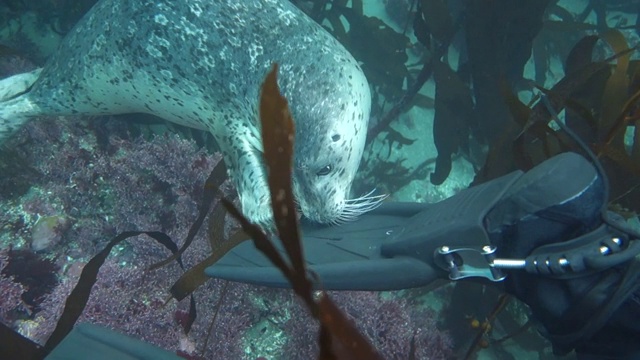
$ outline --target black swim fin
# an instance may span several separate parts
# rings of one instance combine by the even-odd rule
[[[486,184],[462,191],[456,196],[435,204],[407,203],[385,203],[377,209],[361,216],[356,221],[335,227],[322,227],[302,226],[304,252],[309,270],[318,275],[319,283],[315,286],[327,290],[393,290],[424,286],[439,278],[447,278],[449,273],[434,262],[434,252],[444,244],[457,246],[476,244],[480,246],[490,244],[483,225],[482,220],[513,182],[521,176],[522,172],[518,171]],[[239,245],[212,266],[206,269],[206,274],[212,277],[260,285],[285,288],[290,286],[278,269],[248,241]],[[283,254],[280,241],[273,241]]]
[[[302,226],[305,257],[310,269],[318,275],[322,282],[321,286],[326,289],[365,289],[374,290],[392,287],[405,287],[417,281],[417,278],[432,280],[437,276],[432,268],[413,258],[391,259],[381,256],[381,245],[395,236],[406,224],[409,219],[424,210],[428,205],[413,203],[387,203],[361,217],[356,221],[337,227],[324,227]],[[207,276],[274,287],[290,287],[289,283],[264,255],[256,249],[250,240],[236,247],[214,265],[206,269]],[[405,277],[405,281],[398,280],[399,274],[405,274],[409,269],[413,277]],[[279,240],[273,241],[283,253]]]
[[[184,358],[168,351],[137,339],[98,325],[87,323],[82,323],[76,325],[72,331],[64,339],[44,360],[83,360],[87,359],[98,360],[180,360]]]

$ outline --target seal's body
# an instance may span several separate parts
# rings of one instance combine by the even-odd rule
[[[28,118],[39,115],[91,115],[141,112],[153,114],[179,124],[210,131],[218,142],[240,196],[243,211],[254,222],[269,223],[270,215],[266,178],[259,137],[258,104],[260,86],[274,61],[280,64],[279,85],[289,104],[297,128],[294,158],[294,191],[303,215],[317,222],[334,223],[349,219],[361,209],[371,206],[373,197],[347,200],[350,187],[362,155],[370,109],[370,92],[365,76],[354,58],[328,33],[287,0],[192,0],[188,1],[158,0],[102,0],[95,5],[66,37],[61,46],[41,70],[0,81],[0,138],[14,130]]]

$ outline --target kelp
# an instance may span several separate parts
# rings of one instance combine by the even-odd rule
[[[371,141],[382,132],[389,131],[390,125],[399,115],[411,107],[415,101],[429,101],[418,93],[433,73],[434,62],[441,58],[449,47],[449,43],[439,43],[432,51],[432,54],[426,58],[424,63],[417,76],[412,81],[398,102],[367,132],[367,142]],[[414,21],[414,28],[415,34],[424,40],[424,44],[432,44],[431,37],[423,34],[424,28],[421,21]]]
[[[367,132],[367,143],[377,136],[382,132],[389,131],[390,125],[400,114],[408,109],[416,102],[426,105],[430,103],[429,99],[418,93],[433,74],[434,62],[439,60],[446,52],[455,33],[460,27],[460,23],[454,22],[446,5],[439,0],[421,0],[413,24],[413,30],[416,37],[425,47],[431,50],[430,54],[424,58],[421,69],[415,78],[410,77],[406,78],[408,86],[406,91],[399,89],[396,94],[403,94],[392,108]],[[394,100],[396,96],[388,99]],[[433,23],[428,22],[433,19]]]
[[[381,358],[345,315],[341,313],[325,293],[315,296],[311,280],[307,277],[291,183],[294,127],[286,100],[280,96],[276,78],[276,66],[267,77],[261,96],[260,112],[263,122],[262,127],[265,156],[270,170],[268,180],[271,193],[275,224],[289,259],[284,260],[264,233],[258,226],[250,223],[229,201],[223,198],[222,202],[229,212],[240,221],[245,232],[252,237],[258,249],[264,252],[285,275],[293,285],[294,290],[304,301],[313,315],[321,322],[321,359],[337,358],[332,342],[337,341],[342,345],[336,354],[343,358],[358,358],[376,359]],[[30,358],[43,358],[57,346],[71,331],[86,305],[100,268],[110,253],[113,247],[128,238],[146,234],[170,250],[174,255],[169,259],[178,261],[182,267],[180,256],[181,251],[169,236],[161,232],[129,231],[115,236],[103,250],[91,259],[83,269],[78,282],[67,299],[65,307],[53,333],[42,348],[29,341],[19,341],[26,347],[17,349],[15,353],[38,354]],[[245,233],[237,233],[231,240],[222,241],[225,212],[221,206],[216,206],[210,216],[212,256],[189,270],[193,277],[185,277],[172,288],[172,295],[176,298],[182,298],[193,291],[203,280],[204,269],[241,241],[247,240]],[[205,193],[198,218],[190,230],[188,237],[192,237],[202,224],[204,217],[209,210],[214,195],[222,181],[225,167],[216,166],[205,183]],[[192,296],[190,304],[190,318],[184,329],[188,332],[195,317],[195,302]],[[3,337],[3,341],[16,338],[14,335]]]
[[[442,56],[448,46],[441,45],[436,52],[436,54],[427,61],[426,61],[417,77],[409,88],[400,99],[374,126],[370,128],[367,134],[367,141],[368,143],[380,134],[380,133],[388,130],[392,122],[402,113],[408,109],[422,87],[431,76],[433,71],[433,60]]]
[[[454,35],[457,30],[457,26],[455,25],[450,13],[448,4],[446,0],[419,0],[416,16],[414,20],[414,32],[419,41],[429,49],[433,48],[433,43],[445,44],[449,44]]]
[[[77,283],[70,294],[67,298],[63,312],[53,332],[45,344],[42,350],[42,358],[50,352],[69,334],[86,306],[88,300],[92,289],[97,280],[98,272],[114,246],[126,239],[144,234],[152,238],[167,248],[175,254],[178,250],[171,238],[162,232],[147,231],[129,231],[121,233],[112,239],[111,239],[104,249],[92,258],[84,267]]]
[[[457,153],[460,148],[468,146],[471,125],[468,120],[472,117],[473,107],[473,102],[470,89],[449,66],[437,60],[434,64],[434,76],[436,85],[435,108],[435,115],[433,123],[433,134],[435,146],[438,153],[435,166],[435,170],[430,176],[431,184],[440,185],[447,179],[452,167],[452,156]]]
[[[474,16],[466,16],[464,25],[470,77],[473,85],[472,89],[475,102],[472,121],[471,133],[474,140],[488,145],[500,137],[500,130],[509,126],[509,113],[501,97],[500,80],[505,79],[511,88],[521,82],[525,65],[530,57],[533,40],[541,30],[543,15],[549,0],[523,0],[516,2],[503,1],[491,2],[480,0],[465,1],[465,12]]]
[[[229,281],[225,281],[222,290],[220,291],[219,298],[215,306],[215,310],[206,333],[207,336],[200,350],[200,354],[204,354],[207,348],[208,342],[211,337],[218,315],[226,296],[228,289]]]
[[[264,253],[283,274],[291,284],[294,291],[303,301],[311,313],[320,323],[320,334],[319,338],[321,359],[380,359],[380,356],[349,320],[337,307],[326,293],[314,294],[312,280],[309,278],[303,252],[291,181],[295,130],[293,121],[286,99],[281,96],[277,83],[277,65],[274,65],[263,84],[260,100],[260,117],[262,124],[262,136],[265,160],[268,170],[268,181],[275,226],[286,254],[286,260],[279,252],[260,227],[249,222],[235,207],[230,201],[223,199],[223,203],[231,215],[237,219],[246,233],[250,235],[257,249]],[[338,342],[339,346],[334,346],[334,342]]]
[[[375,174],[375,178],[366,178],[359,181],[358,186],[354,191],[357,192],[366,192],[366,190],[377,186],[378,190],[387,193],[394,193],[401,189],[413,181],[417,180],[425,180],[431,172],[432,163],[435,163],[435,158],[427,159],[411,169],[405,165],[406,158],[389,161],[384,159],[378,155],[375,160],[369,159],[363,163],[363,167],[369,166],[368,173]]]
[[[402,148],[402,146],[408,146],[413,144],[417,139],[410,139],[404,136],[399,132],[391,127],[389,127],[386,132],[383,142],[386,142],[388,145],[388,152],[387,157],[391,156],[392,149],[394,144],[398,144],[398,148]]]
[[[229,251],[242,242],[249,239],[248,235],[241,230],[231,235],[229,239],[224,239],[224,218],[226,211],[222,203],[217,203],[210,217],[210,228],[209,239],[211,246],[211,254],[206,258],[185,272],[174,284],[170,290],[171,296],[176,300],[181,301],[210,279],[205,273],[205,269],[213,264],[221,258]]]
[[[405,34],[399,33],[378,18],[365,15],[363,11],[363,4],[361,0],[351,2],[351,6],[348,6],[349,0],[316,0],[308,14],[317,22],[321,24],[352,53],[354,57],[362,63],[363,70],[372,88],[384,95],[387,100],[396,99],[398,95],[402,93],[403,85],[409,76],[409,72],[405,64],[408,59],[406,52],[407,47],[411,42]]]
[[[175,260],[180,258],[181,254],[189,247],[203,223],[208,213],[215,198],[217,192],[220,186],[226,179],[227,170],[224,161],[219,161],[211,172],[205,182],[203,195],[203,199],[200,205],[197,218],[190,228],[187,237],[180,249],[175,252],[172,256],[164,260],[154,264],[149,267],[149,270],[154,270],[170,263]]]
[[[0,174],[3,174],[0,178],[0,198],[5,199],[14,199],[26,193],[37,181],[41,179],[43,175],[27,161],[21,153],[15,149],[11,149],[5,146],[1,146],[0,165]]]
[[[622,203],[623,207],[635,211],[640,210],[638,203],[639,195],[635,190],[640,182],[640,137],[634,137],[630,144],[625,144],[624,133],[631,125],[638,134],[638,109],[640,105],[640,87],[638,81],[640,62],[631,59],[632,53],[636,51],[636,47],[630,48],[622,34],[617,30],[609,30],[601,34],[585,36],[576,43],[567,57],[565,64],[565,76],[549,90],[534,84],[555,111],[567,110],[566,123],[585,141],[604,163],[611,182],[612,198]],[[547,158],[564,151],[580,151],[580,147],[561,131],[552,129],[549,125],[552,117],[545,103],[540,100],[531,108],[521,103],[516,96],[503,86],[503,95],[514,120],[509,130],[505,131],[501,142],[492,142],[488,160],[475,182],[481,182],[502,173],[505,169],[526,168],[533,166]],[[615,54],[601,61],[592,61],[593,50],[599,42],[605,42]],[[511,159],[503,154],[514,154]]]
[[[476,335],[471,345],[465,355],[463,359],[466,360],[470,359],[477,351],[483,347],[482,344],[487,341],[485,338],[491,330],[492,324],[499,314],[506,306],[511,297],[506,294],[501,294],[498,299],[494,307],[485,320],[479,323],[478,330]]]
[[[175,259],[184,270],[184,267],[180,256],[190,241],[189,237],[195,236],[210,208],[212,202],[220,184],[224,181],[227,172],[223,164],[213,169],[205,184],[203,200],[198,218],[193,224],[183,247],[179,249],[174,241],[166,234],[156,231],[127,231],[119,234],[110,240],[108,244],[83,267],[79,280],[66,300],[64,309],[52,334],[47,341],[44,347],[15,339],[25,346],[17,351],[37,354],[28,358],[37,359],[46,357],[71,331],[85,308],[93,287],[96,283],[99,270],[109,255],[113,247],[127,239],[141,235],[147,235],[172,252],[173,256],[169,258],[171,262]],[[195,299],[191,296],[190,303],[190,308],[187,322],[184,326],[184,330],[188,333],[196,317]],[[211,217],[216,225],[216,230],[221,230],[220,222],[225,220],[220,214],[220,205]],[[15,335],[0,337],[1,341],[7,345],[0,348],[12,348],[6,341],[14,341]],[[200,273],[204,276],[204,269],[208,264],[201,269]],[[183,298],[191,294],[191,291],[182,296]]]
[[[403,91],[404,83],[411,81],[409,71],[405,64],[408,60],[406,50],[411,40],[404,34],[398,33],[380,19],[360,14],[355,9],[344,7],[334,6],[328,18],[334,26],[333,33],[340,42],[346,46],[355,58],[362,61],[362,68],[368,80],[374,89],[390,101],[395,101]],[[343,16],[349,23],[349,31],[343,34],[335,33]]]
[[[392,103],[397,104],[383,116],[369,131],[367,137],[367,142],[388,129],[389,124],[396,119],[404,111],[414,104],[424,107],[432,107],[432,100],[417,93],[431,75],[429,60],[430,56],[425,57],[418,65],[422,64],[422,70],[415,77],[407,63],[407,48],[412,45],[409,37],[403,32],[398,32],[378,18],[364,15],[362,1],[352,1],[349,8],[347,0],[314,0],[312,9],[308,13],[314,20],[321,24],[348,49],[361,64],[364,72],[373,91],[372,114],[376,115],[384,111],[385,104]],[[440,55],[444,54],[444,49],[437,51]],[[405,83],[408,87],[405,91]]]

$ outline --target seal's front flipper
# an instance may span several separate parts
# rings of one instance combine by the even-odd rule
[[[23,94],[28,91],[38,78],[43,68],[40,68],[33,71],[19,74],[0,80],[0,103],[11,99]]]
[[[42,69],[37,69],[33,71],[12,76],[0,81],[0,144],[13,133],[18,129],[32,116],[38,113],[38,109],[31,102],[26,95],[40,75]]]
[[[305,256],[309,269],[319,277],[318,287],[334,290],[387,290],[419,286],[433,281],[437,276],[436,271],[428,264],[410,257],[388,258],[381,256],[381,246],[395,237],[411,218],[431,205],[415,203],[384,203],[378,208],[362,216],[356,221],[345,224],[339,227],[319,227],[303,225],[304,246]],[[274,287],[290,287],[289,283],[264,255],[256,249],[250,240],[236,247],[214,265],[206,269],[207,276]],[[280,252],[285,253],[279,241],[274,241]]]

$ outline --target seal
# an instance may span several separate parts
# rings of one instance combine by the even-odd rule
[[[41,69],[0,81],[0,141],[28,119],[40,115],[98,115],[142,112],[152,114],[179,124],[210,131],[219,145],[240,199],[243,212],[252,222],[268,225],[272,220],[260,135],[258,108],[260,87],[273,62],[279,63],[279,85],[289,104],[296,125],[293,178],[294,192],[302,215],[315,222],[335,224],[350,220],[379,204],[383,197],[369,194],[349,200],[350,188],[363,153],[371,102],[368,83],[359,65],[349,52],[323,28],[286,0],[196,0],[184,1],[162,0],[100,0],[83,18],[66,37],[58,50]]]

